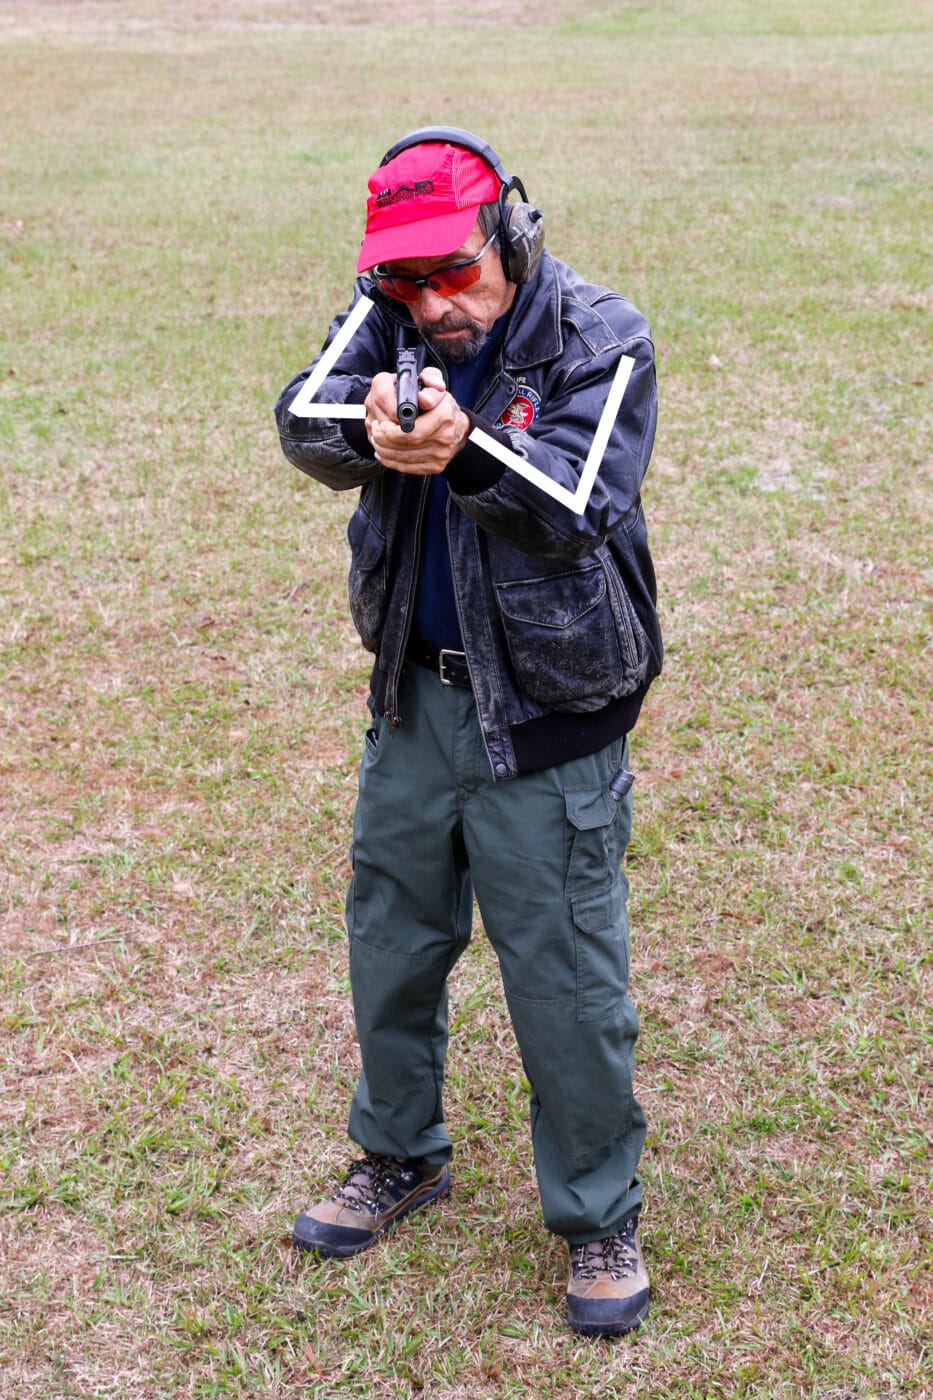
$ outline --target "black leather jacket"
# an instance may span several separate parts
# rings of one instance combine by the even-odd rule
[[[654,439],[657,405],[653,349],[647,322],[627,300],[605,288],[589,284],[546,252],[533,282],[518,288],[507,325],[471,416],[475,425],[572,493],[576,489],[622,354],[634,361],[619,412],[613,421],[589,499],[576,512],[470,441],[445,470],[450,490],[447,525],[454,586],[471,681],[493,775],[500,780],[596,748],[632,727],[649,681],[661,670],[662,650],[654,576],[640,494]],[[349,523],[351,612],[364,645],[376,655],[373,684],[378,709],[394,724],[400,722],[397,694],[410,626],[428,478],[400,475],[377,464],[360,421],[296,417],[288,408],[313,365],[286,385],[274,410],[283,450],[290,462],[333,489],[361,488],[360,502]],[[374,373],[394,367],[396,345],[418,339],[405,307],[382,299],[365,276],[355,290],[377,302],[315,396],[326,403],[362,402]],[[348,312],[332,324],[328,344]]]

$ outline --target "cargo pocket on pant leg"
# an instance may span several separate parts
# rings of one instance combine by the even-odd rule
[[[578,1022],[598,1020],[613,1014],[627,993],[629,974],[629,940],[626,909],[627,880],[620,871],[611,887],[595,893],[571,898],[574,928],[577,991],[576,1018]]]
[[[616,876],[609,837],[610,829],[618,815],[618,805],[611,797],[606,787],[569,788],[564,794],[567,820],[570,832],[570,843],[565,890],[567,897],[572,899],[610,885]]]

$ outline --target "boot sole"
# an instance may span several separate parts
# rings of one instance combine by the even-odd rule
[[[368,1249],[392,1229],[394,1225],[414,1211],[448,1195],[450,1191],[450,1174],[448,1170],[444,1177],[421,1194],[416,1194],[389,1217],[368,1237],[354,1243],[345,1245],[301,1239],[296,1228],[292,1236],[292,1243],[296,1248],[326,1258],[347,1258],[352,1257]]]

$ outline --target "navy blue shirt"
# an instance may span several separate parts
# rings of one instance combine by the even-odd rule
[[[463,650],[462,636],[456,606],[448,543],[446,519],[449,496],[448,481],[443,473],[431,477],[421,537],[421,550],[412,629],[412,636],[438,651],[442,649]],[[507,313],[496,321],[486,342],[479,353],[464,363],[452,363],[447,366],[449,390],[462,409],[472,409],[490,360],[494,353],[507,318]]]

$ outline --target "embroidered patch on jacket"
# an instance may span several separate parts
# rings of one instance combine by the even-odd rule
[[[541,403],[540,397],[529,386],[521,384],[515,397],[503,413],[499,421],[499,426],[508,429],[526,431],[539,415]]]

